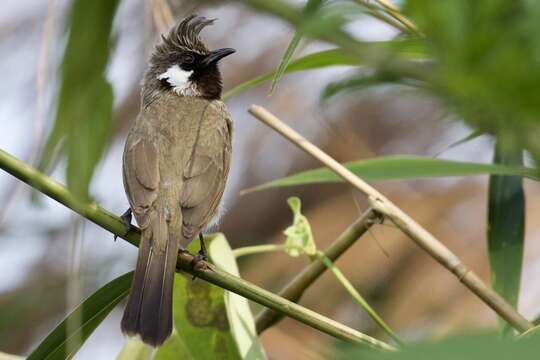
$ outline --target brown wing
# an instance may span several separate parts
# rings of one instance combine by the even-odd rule
[[[135,133],[129,135],[124,149],[123,166],[123,172],[124,184],[131,207],[139,225],[143,230],[147,227],[150,219],[149,214],[151,208],[158,195],[158,189],[160,177],[159,170],[158,154],[155,145],[150,141],[141,137]]]
[[[224,104],[220,102],[214,102],[205,110],[191,155],[184,169],[183,175],[184,179],[184,185],[182,190],[181,203],[183,218],[183,236],[189,242],[205,226],[209,223],[216,212],[222,197],[228,175],[231,152],[231,123],[230,116]]]

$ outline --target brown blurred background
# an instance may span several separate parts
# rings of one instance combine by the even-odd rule
[[[316,185],[240,195],[242,189],[298,171],[318,167],[317,163],[249,116],[245,109],[254,102],[265,106],[341,162],[391,154],[436,155],[452,143],[470,132],[445,113],[436,100],[420,94],[386,89],[353,94],[320,106],[319,93],[329,81],[337,79],[350,69],[342,67],[285,76],[272,97],[267,96],[268,83],[228,101],[235,123],[234,152],[231,177],[226,194],[226,214],[220,227],[234,247],[285,241],[282,232],[293,219],[285,201],[290,195],[300,196],[319,248],[327,247],[367,206],[364,197],[343,185]],[[43,197],[31,204],[29,190],[1,172],[0,183],[0,351],[25,355],[74,306],[102,285],[133,267],[137,250],[121,241],[113,242],[110,234],[73,216],[67,209]],[[336,264],[390,325],[407,340],[496,326],[496,316],[458,282],[391,225],[380,225],[364,235]],[[36,151],[52,122],[59,64],[66,39],[64,27],[69,0],[4,0],[0,20],[0,41],[2,81],[0,88],[0,147],[26,161],[35,161]],[[454,250],[466,263],[488,281],[485,232],[487,176],[378,183],[374,185]],[[119,214],[128,207],[121,183],[120,160],[126,128],[138,111],[139,84],[147,56],[161,25],[153,12],[156,1],[122,0],[115,24],[115,44],[108,76],[115,90],[117,134],[97,172],[91,192],[103,206]],[[284,24],[234,3],[216,2],[202,7],[198,2],[170,0],[172,16],[180,18],[194,11],[220,20],[203,34],[211,47],[235,47],[238,52],[222,64],[226,90],[277,66],[293,31]],[[285,320],[264,333],[261,339],[271,359],[319,359],[335,340],[292,320]],[[386,338],[329,273],[324,275],[305,295],[300,303],[361,331]],[[535,280],[540,273],[539,223],[540,186],[526,181],[527,203],[527,240],[520,309],[529,318],[539,312],[540,286]],[[276,253],[247,257],[239,263],[243,277],[276,292],[306,264],[305,260]],[[119,308],[96,330],[76,359],[108,359],[116,355],[122,346]],[[443,152],[441,158],[482,162],[491,160],[491,141],[481,137],[465,145]],[[396,35],[391,28],[368,18],[356,22],[350,31],[365,40],[387,39]],[[327,47],[320,43],[304,43],[297,56]],[[59,170],[52,175],[62,181]]]

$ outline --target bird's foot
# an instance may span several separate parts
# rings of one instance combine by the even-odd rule
[[[126,231],[124,235],[127,235],[132,228],[131,222],[132,220],[132,212],[131,208],[128,208],[120,217],[122,221],[126,228]],[[118,236],[118,235],[115,234],[114,237],[115,242]]]
[[[199,233],[200,249],[198,253],[193,258],[191,262],[191,266],[193,270],[201,271],[210,269],[208,266],[207,261],[207,259],[208,261],[206,248],[204,240],[202,233]],[[196,277],[196,275],[193,275],[193,281]]]
[[[201,250],[195,255],[191,261],[191,268],[194,270],[199,271],[203,271],[209,269],[207,262],[207,258],[203,251]],[[193,280],[198,276],[194,275]]]

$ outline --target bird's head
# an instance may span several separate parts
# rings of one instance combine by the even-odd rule
[[[155,90],[164,91],[173,91],[180,96],[197,96],[209,99],[220,99],[222,91],[222,80],[218,65],[219,60],[235,52],[234,49],[226,48],[210,51],[200,38],[199,34],[204,27],[212,24],[216,19],[210,19],[200,16],[193,15],[186,18],[170,30],[168,34],[162,36],[162,41],[157,46],[150,59],[150,66],[145,79],[145,86],[151,85]]]

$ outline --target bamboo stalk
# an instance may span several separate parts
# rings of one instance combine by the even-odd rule
[[[333,262],[337,259],[356,242],[356,240],[369,230],[372,225],[380,221],[380,215],[373,210],[369,209],[343,232],[324,252],[325,256]],[[308,287],[316,281],[327,269],[327,268],[319,258],[308,265],[290,282],[277,294],[282,297],[294,302],[298,302]],[[281,320],[284,316],[269,309],[264,309],[256,316],[256,326],[258,333],[261,333]]]
[[[490,288],[471,270],[466,267],[456,255],[441,242],[378,191],[314,145],[263,107],[252,105],[249,110],[253,116],[277,132],[298,147],[322,163],[355,188],[367,196],[372,208],[390,220],[433,258],[456,276],[461,282],[518,331],[523,332],[533,327],[531,323],[508,304],[500,295]]]
[[[376,349],[389,351],[397,349],[390,345],[355,330],[265,290],[242,279],[220,270],[210,265],[206,268],[193,268],[192,264],[193,256],[185,253],[179,253],[178,257],[177,268],[192,274],[213,284],[221,287],[262,305],[291,317],[309,326],[335,337],[348,342],[366,345]],[[70,193],[66,187],[4,151],[0,149],[0,168],[39,191],[69,208],[101,227],[137,246],[140,238],[140,230],[134,227],[126,234],[124,225],[118,217],[94,203],[81,203]]]

